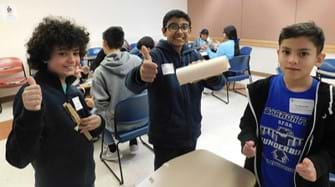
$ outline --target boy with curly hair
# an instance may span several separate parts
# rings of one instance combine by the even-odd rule
[[[37,70],[36,76],[28,78],[28,83],[21,88],[16,95],[13,106],[13,111],[14,117],[12,130],[8,138],[6,146],[6,159],[12,165],[19,168],[25,168],[30,162],[35,170],[35,186],[42,187],[71,187],[75,186],[88,187],[93,187],[95,179],[95,165],[93,157],[93,144],[83,134],[89,132],[94,137],[98,135],[104,128],[104,122],[100,116],[96,115],[91,115],[88,111],[81,92],[71,85],[75,79],[81,58],[84,56],[87,44],[89,40],[89,34],[85,28],[78,26],[71,22],[62,18],[52,17],[47,17],[36,27],[31,38],[27,43],[28,61],[30,68]],[[75,124],[62,106],[66,102],[72,103],[81,117],[80,124],[80,131],[74,130]]]

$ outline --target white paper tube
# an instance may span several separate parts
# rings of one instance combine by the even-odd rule
[[[228,70],[230,67],[229,63],[227,58],[223,56],[224,57],[220,57],[201,62],[183,67],[176,69],[176,75],[180,85],[184,85],[185,84],[194,82],[211,77],[219,75]]]

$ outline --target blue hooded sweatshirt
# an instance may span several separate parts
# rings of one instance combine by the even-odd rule
[[[201,58],[197,51],[185,45],[183,47],[179,55],[170,44],[165,40],[161,40],[155,48],[150,51],[152,61],[158,65],[158,72],[155,80],[151,83],[146,83],[141,80],[139,71],[141,66],[139,66],[128,73],[126,80],[126,86],[135,93],[139,93],[145,89],[148,89],[150,116],[149,141],[155,146],[170,148],[179,148],[193,146],[201,133],[201,122],[202,118],[201,111],[201,100],[202,92],[205,87],[215,90],[221,89],[224,85],[224,79],[220,76],[209,79],[187,84],[180,86],[175,73],[170,73],[163,75],[162,66],[164,64],[173,64],[174,70],[181,67],[186,66]]]

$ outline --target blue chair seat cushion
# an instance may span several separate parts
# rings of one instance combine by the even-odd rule
[[[329,178],[331,182],[335,183],[335,174],[331,173],[330,172],[330,177]]]
[[[115,138],[120,142],[122,143],[130,140],[143,135],[147,134],[149,129],[149,125],[147,124],[143,126],[136,129],[131,129],[133,130],[127,131],[119,132]]]
[[[227,81],[230,82],[239,81],[244,80],[249,78],[249,75],[243,74],[239,74],[241,75],[235,75],[230,77],[226,77]]]
[[[120,133],[127,131],[132,131],[130,130],[136,129],[145,125],[147,125],[149,119],[148,118],[148,117],[141,119],[132,121],[128,121],[124,122],[119,121],[117,124],[117,131]]]

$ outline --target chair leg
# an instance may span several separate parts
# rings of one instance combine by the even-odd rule
[[[105,160],[101,158],[101,160],[105,165],[108,169],[114,176],[118,181],[120,185],[123,185],[124,181],[122,169],[121,162],[120,154],[118,146],[118,144],[116,145],[117,147],[118,161],[120,173],[120,178],[116,173],[109,165],[106,161],[107,160]]]
[[[101,144],[101,148],[100,155],[99,156],[101,161],[104,159],[102,157],[103,151],[104,137],[104,131],[103,129],[102,135]]]
[[[234,82],[233,85],[233,89],[232,90],[236,93],[243,96],[247,96],[245,94],[239,91],[241,88],[236,88],[236,84],[235,83],[237,82]],[[244,89],[244,88],[243,87],[243,89]]]
[[[225,100],[219,96],[214,93],[216,92],[212,91],[211,95],[212,93],[212,97],[213,96],[219,100],[225,103],[225,104],[229,104],[229,88],[230,84],[228,83],[227,82],[226,89],[227,95],[226,93],[227,97],[227,100]]]
[[[153,150],[152,146],[151,146],[142,139],[142,136],[139,137],[139,138],[143,145],[153,152]]]
[[[102,157],[103,150],[104,138],[104,130],[102,134],[101,146],[100,159],[103,163],[114,176],[118,181],[120,185],[123,185],[124,181],[122,169],[121,162],[119,146],[118,147],[119,143],[119,142],[116,144],[118,157],[118,160],[120,172],[120,177],[116,174],[106,161]]]
[[[252,75],[249,67],[248,69],[249,79],[249,83],[252,83]]]
[[[118,157],[119,167],[120,171],[121,181],[119,180],[121,186],[124,182],[123,173],[122,169],[121,160],[119,146],[118,147],[119,143],[119,142],[116,144]]]

